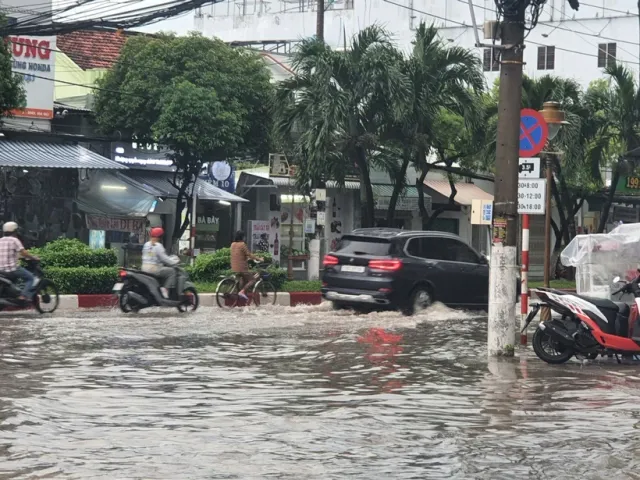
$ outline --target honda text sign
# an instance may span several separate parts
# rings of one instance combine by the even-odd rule
[[[12,71],[23,78],[26,97],[26,102],[23,108],[12,111],[13,115],[18,117],[49,119],[53,117],[56,37],[11,36],[8,40],[12,57]]]

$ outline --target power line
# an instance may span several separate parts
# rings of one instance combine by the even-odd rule
[[[59,83],[66,85],[81,87],[87,88],[93,90],[104,91],[110,93],[132,96],[139,98],[151,98],[149,97],[130,92],[119,90],[108,89],[94,86],[61,80],[58,79],[45,77],[28,73],[20,72],[12,72],[15,74],[26,76],[52,82]]]
[[[586,3],[581,0],[580,1],[580,5],[599,9],[603,10],[610,11],[617,13],[620,13],[631,16],[638,16],[638,14],[634,14],[627,11],[626,12],[621,10],[613,9],[609,7],[605,7],[603,6],[590,4]]]

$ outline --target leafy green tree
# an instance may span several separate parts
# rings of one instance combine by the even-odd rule
[[[472,50],[447,44],[441,40],[435,27],[421,23],[418,27],[410,56],[403,60],[403,71],[409,80],[410,95],[398,114],[393,109],[386,117],[388,124],[386,139],[388,147],[395,148],[401,161],[395,170],[389,170],[394,185],[387,219],[390,225],[394,216],[396,201],[404,187],[407,170],[411,162],[419,173],[416,186],[419,193],[419,205],[425,227],[427,222],[435,220],[440,211],[431,220],[424,204],[423,183],[430,169],[437,164],[449,169],[478,150],[471,146],[480,126],[481,98],[485,83],[480,61]],[[451,189],[455,197],[455,188]]]
[[[0,115],[4,117],[10,116],[11,110],[22,107],[24,107],[26,98],[23,83],[23,76],[12,72],[12,65],[11,44],[5,41],[0,44]],[[5,23],[4,17],[0,17],[0,25]]]
[[[154,37],[135,36],[126,43],[116,64],[98,83],[95,108],[98,123],[103,131],[109,134],[119,133],[124,138],[135,138],[142,142],[159,142],[173,151],[172,159],[176,167],[174,185],[178,190],[177,212],[174,236],[180,236],[188,225],[190,213],[192,185],[204,162],[251,155],[262,157],[268,156],[271,126],[269,107],[273,93],[268,70],[258,56],[245,50],[233,48],[218,40],[213,40],[195,34],[184,37],[165,35]],[[185,221],[181,223],[181,213],[186,206],[189,211]]]
[[[334,179],[343,185],[346,175],[357,172],[361,183],[361,226],[372,226],[374,222],[374,201],[369,169],[381,158],[377,153],[380,143],[379,135],[383,112],[389,113],[388,105],[403,105],[408,94],[408,81],[401,67],[401,54],[393,45],[387,32],[378,26],[370,26],[359,32],[344,51],[333,50],[317,38],[304,40],[293,57],[294,76],[280,83],[277,89],[274,113],[277,134],[289,147],[299,166],[298,176],[301,184],[318,183],[325,179]]]
[[[598,231],[602,232],[607,224],[608,218],[618,182],[625,169],[630,166],[629,157],[639,155],[634,151],[640,147],[640,86],[629,69],[622,65],[618,64],[605,69],[609,79],[607,88],[603,88],[603,84],[597,83],[589,88],[586,98],[591,108],[593,116],[594,127],[597,131],[597,137],[590,149],[590,157],[595,159],[605,157],[603,165],[611,168],[612,172],[611,184],[608,193],[601,215]]]

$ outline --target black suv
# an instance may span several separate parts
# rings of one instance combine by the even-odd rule
[[[338,250],[325,255],[322,293],[324,298],[333,302],[334,307],[377,308],[399,309],[408,314],[424,309],[436,300],[450,306],[474,309],[486,309],[488,304],[489,270],[487,258],[479,254],[457,236],[447,233],[431,231],[409,231],[385,228],[355,229],[351,234],[343,236]]]

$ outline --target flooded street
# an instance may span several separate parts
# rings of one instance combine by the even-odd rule
[[[171,310],[125,317],[116,312],[86,313],[42,318],[31,314],[0,316],[0,479],[16,478],[113,479],[137,478],[238,479],[428,479],[640,479],[640,368],[601,361],[583,365],[576,361],[557,368],[541,363],[529,349],[519,360],[486,360],[486,318],[436,306],[424,315],[408,318],[394,312],[357,316],[324,306],[227,311],[206,308],[191,316],[176,316]]]

